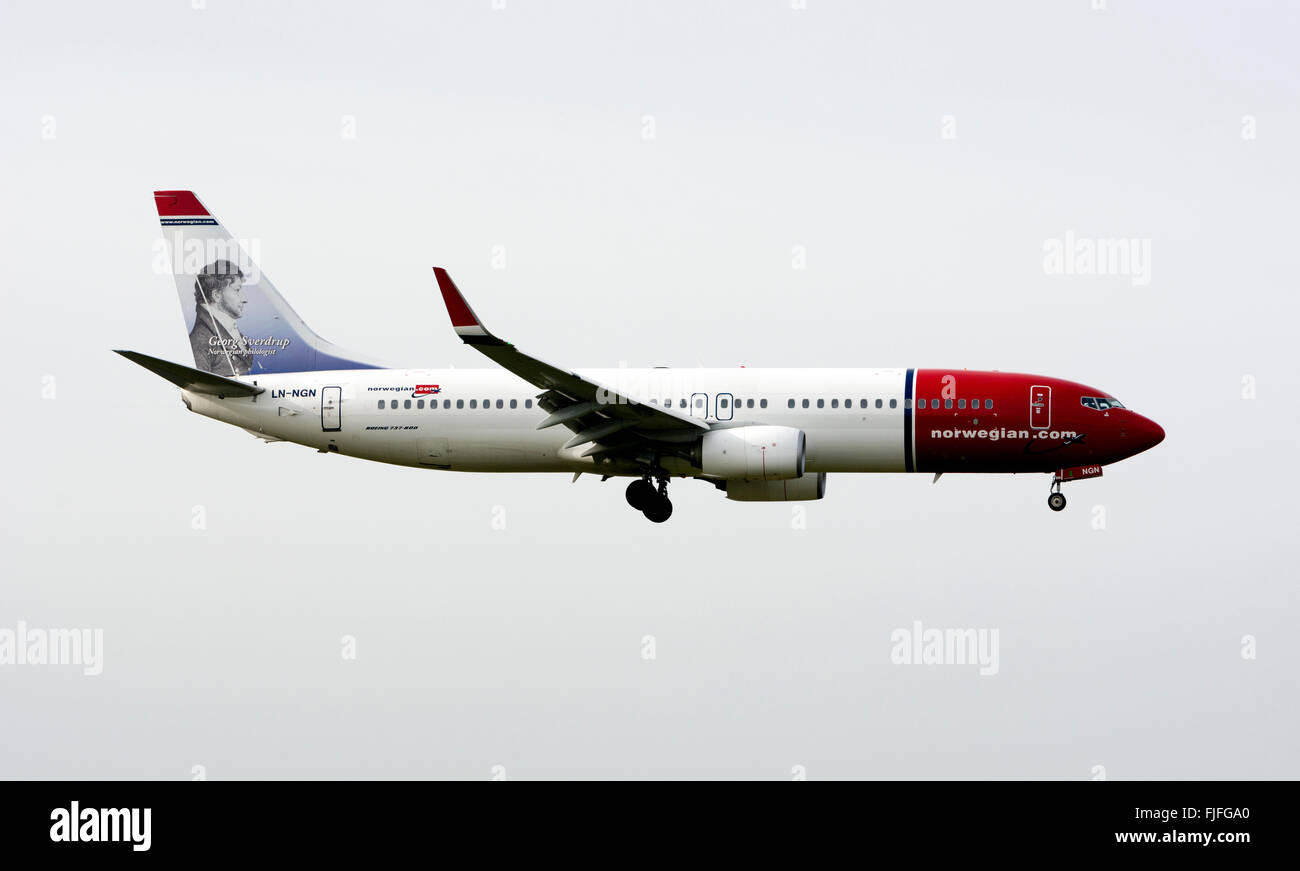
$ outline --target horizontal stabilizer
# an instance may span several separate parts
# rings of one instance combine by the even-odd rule
[[[116,350],[115,352],[169,381],[182,389],[197,393],[225,397],[241,397],[254,396],[264,392],[265,388],[259,387],[221,376],[132,351]]]

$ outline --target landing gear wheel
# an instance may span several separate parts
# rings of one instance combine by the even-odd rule
[[[655,496],[654,500],[642,510],[646,518],[655,523],[662,523],[670,518],[673,510],[672,504],[668,498],[664,497]]]
[[[625,493],[628,504],[636,510],[645,510],[658,496],[654,486],[646,479],[632,481],[628,486]]]
[[[1048,503],[1051,510],[1059,512],[1066,507],[1066,499],[1062,493],[1058,492],[1054,492],[1049,495]]]

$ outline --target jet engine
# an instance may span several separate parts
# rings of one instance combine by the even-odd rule
[[[801,478],[805,465],[805,433],[793,427],[755,425],[713,430],[703,435],[696,464],[707,476],[729,479],[747,479],[753,481],[775,481]]]

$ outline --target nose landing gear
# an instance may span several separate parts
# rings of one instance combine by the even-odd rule
[[[1066,500],[1061,491],[1061,484],[1066,481],[1100,477],[1103,473],[1102,465],[1097,464],[1087,466],[1073,467],[1059,470],[1054,473],[1048,503],[1051,510],[1059,512],[1065,508]]]
[[[667,476],[657,476],[658,486],[652,485],[648,474],[643,478],[629,484],[626,490],[626,500],[633,508],[642,512],[646,518],[656,523],[663,523],[671,516],[673,509],[667,494]]]
[[[1062,511],[1067,505],[1066,499],[1061,492],[1061,484],[1063,480],[1059,473],[1054,475],[1048,500],[1048,504],[1050,509],[1057,512]]]

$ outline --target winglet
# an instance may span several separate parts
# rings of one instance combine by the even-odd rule
[[[458,336],[468,344],[503,345],[507,344],[491,334],[474,312],[445,269],[441,267],[432,267],[452,324]]]

